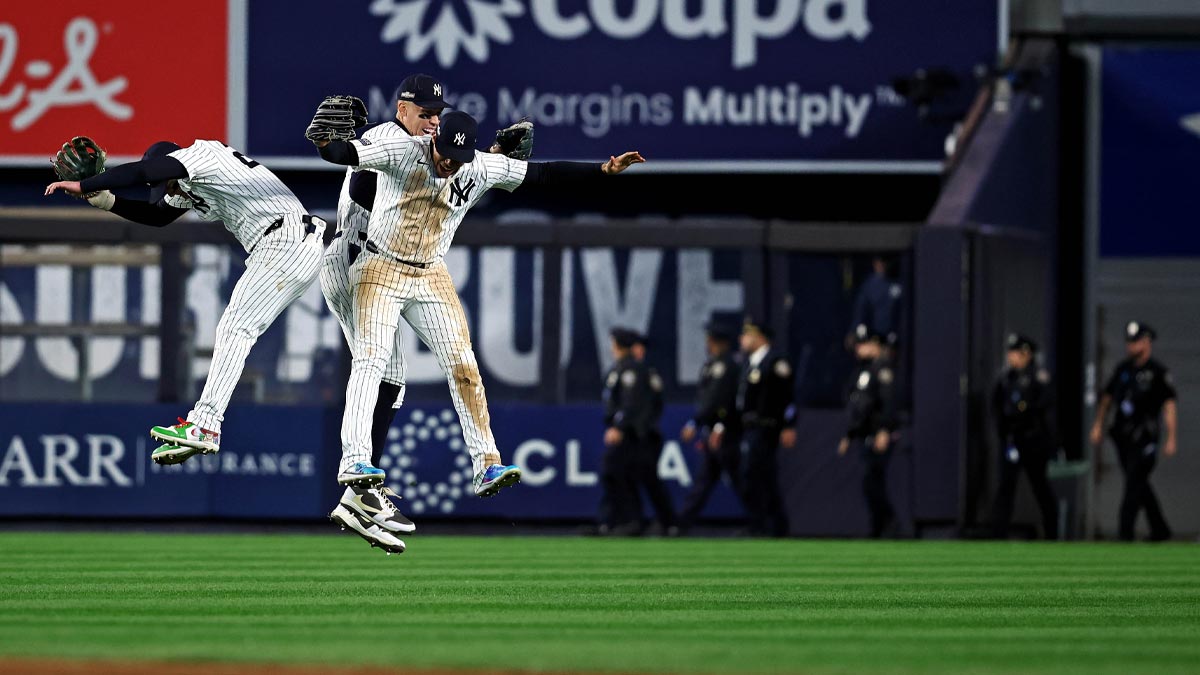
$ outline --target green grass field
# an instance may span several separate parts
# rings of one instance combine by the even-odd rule
[[[418,667],[656,673],[1159,673],[1200,671],[1200,547],[1190,546],[1013,543],[684,540],[413,536],[405,555],[386,557],[350,535],[292,536],[60,533],[56,534],[0,534],[0,656],[195,661],[396,664]]]

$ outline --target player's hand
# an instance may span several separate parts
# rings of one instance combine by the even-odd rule
[[[780,436],[780,444],[786,448],[791,448],[795,446],[797,436],[796,429],[789,427],[781,431]]]
[[[1091,430],[1089,437],[1090,442],[1094,447],[1098,447],[1102,444],[1103,434],[1102,427],[1098,424],[1094,424]]]
[[[843,437],[839,442],[837,449],[838,456],[844,456],[848,451],[850,443],[848,438]]]
[[[82,193],[79,181],[58,181],[47,186],[44,195],[48,196],[59,190],[60,190],[74,197],[81,197]]]
[[[1177,443],[1174,436],[1170,436],[1164,445],[1163,450],[1165,457],[1173,457],[1177,451]]]
[[[887,430],[879,430],[874,437],[873,448],[874,452],[881,455],[887,451],[891,441],[890,434]]]
[[[609,427],[604,434],[604,443],[608,446],[614,446],[620,444],[623,439],[623,434],[620,429],[613,427]]]
[[[696,428],[694,424],[688,422],[681,430],[679,434],[681,440],[685,443],[690,443],[696,438]]]
[[[637,151],[630,151],[617,156],[610,156],[610,159],[602,165],[602,170],[605,175],[615,175],[620,173],[627,169],[634,164],[643,163],[646,161]]]

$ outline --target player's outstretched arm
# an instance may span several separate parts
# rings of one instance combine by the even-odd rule
[[[578,183],[583,183],[609,175],[619,174],[635,164],[647,161],[636,151],[630,151],[617,156],[610,157],[608,161],[598,165],[594,163],[560,161],[556,162],[529,162],[525,176],[519,188],[524,189],[535,189]]]
[[[50,195],[59,190],[76,197],[87,195],[87,199],[94,207],[111,212],[133,222],[158,227],[171,223],[188,210],[162,204],[152,204],[142,201],[114,196],[110,190],[152,184],[174,179],[186,178],[189,174],[181,162],[171,156],[161,156],[146,160],[125,164],[82,181],[59,181],[46,187],[45,195]]]

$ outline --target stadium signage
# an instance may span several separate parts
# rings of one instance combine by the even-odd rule
[[[119,437],[107,434],[87,434],[80,436],[65,434],[48,434],[37,436],[25,436],[14,434],[7,438],[0,460],[0,487],[10,486],[47,488],[63,486],[84,487],[130,487],[135,483],[119,464],[126,454],[125,444]]]

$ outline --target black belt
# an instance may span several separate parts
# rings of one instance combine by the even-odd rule
[[[304,215],[301,220],[305,225],[305,234],[315,234],[317,227],[313,220],[313,216],[309,215]],[[268,235],[281,228],[284,221],[282,216],[271,223],[264,231],[260,238],[264,238]]]
[[[382,255],[402,264],[415,267],[421,269],[425,269],[430,267],[431,263],[416,262],[401,259],[384,252],[373,242],[367,239],[365,233],[362,233],[360,239],[366,242],[364,248],[369,252],[375,254]]]

